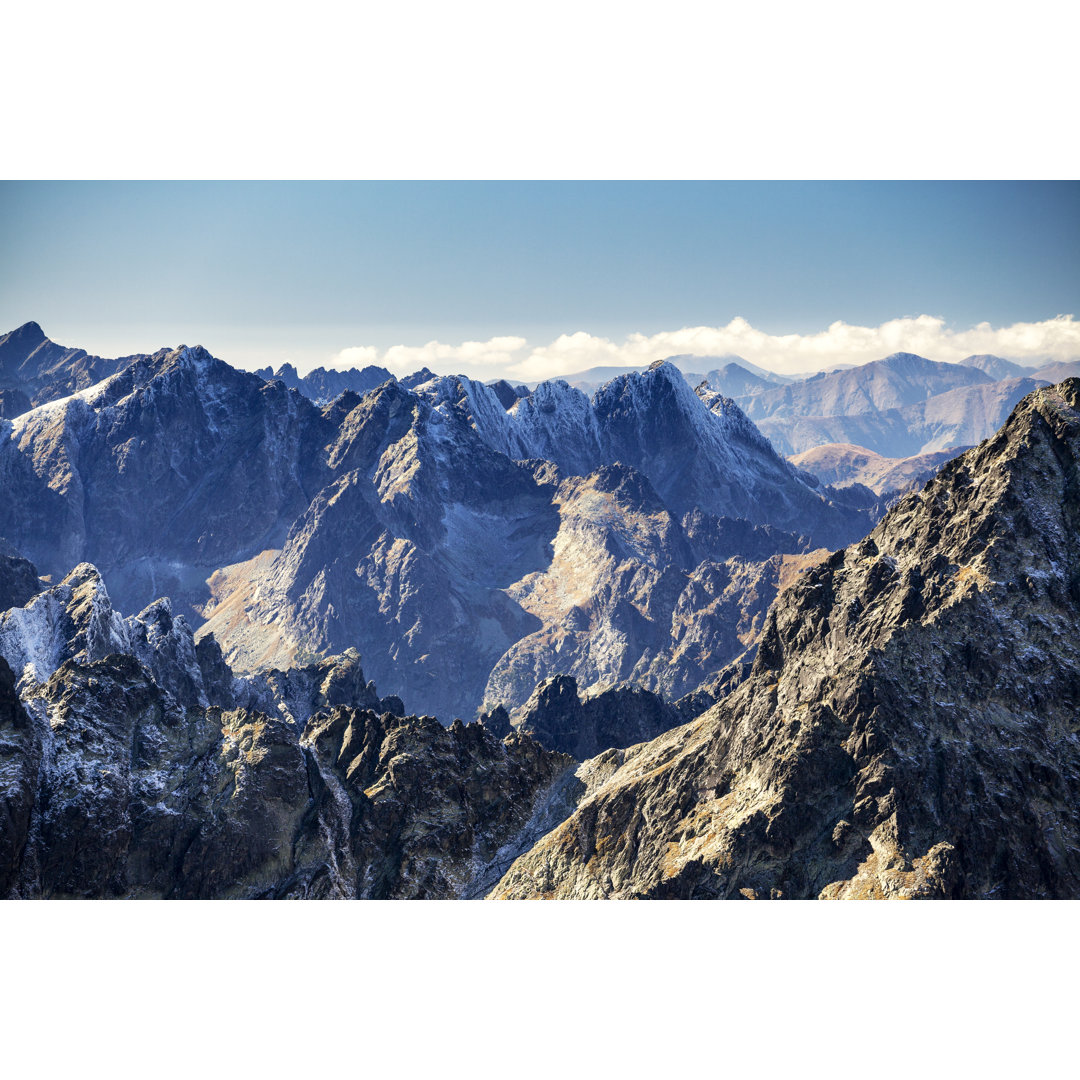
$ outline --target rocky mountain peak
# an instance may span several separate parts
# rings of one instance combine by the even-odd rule
[[[585,788],[577,811],[514,865],[495,891],[498,896],[799,897],[1036,897],[1077,895],[1080,883],[1080,746],[1075,720],[1080,701],[1080,545],[1080,381],[1030,393],[998,434],[949,464],[923,491],[901,499],[867,539],[837,552],[782,593],[770,611],[751,675],[692,725],[673,729],[650,743],[600,757],[577,770]]]
[[[28,321],[4,336],[0,339],[5,345],[18,346],[24,348],[32,349],[48,340],[41,327],[36,321]]]
[[[0,615],[0,650],[18,676],[39,683],[45,682],[60,665],[72,659],[90,663],[111,653],[127,651],[130,645],[129,633],[124,621],[114,610],[104,583],[96,568],[90,564],[84,563],[77,566],[58,584],[32,597],[24,607],[11,609]]]
[[[910,352],[898,351],[887,356],[877,362],[883,365],[896,368],[905,367],[919,367],[934,363],[925,357]]]
[[[1030,376],[1034,373],[1032,368],[1028,368],[1009,360],[990,354],[977,354],[966,357],[959,362],[962,366],[979,369],[995,380]]]
[[[413,389],[430,381],[437,378],[434,372],[425,366],[418,371],[403,377],[398,380],[405,389]]]
[[[634,687],[608,688],[581,698],[575,678],[559,674],[541,682],[527,702],[515,712],[512,722],[518,731],[530,735],[549,749],[567,753],[580,760],[592,757],[609,748],[621,748],[654,738],[679,722],[677,712],[656,694]]]

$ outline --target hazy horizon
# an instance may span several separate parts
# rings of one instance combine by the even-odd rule
[[[53,340],[104,356],[126,355],[181,343],[200,344],[240,368],[384,365],[397,375],[422,367],[480,377],[534,381],[601,365],[641,365],[671,354],[735,355],[785,375],[871,360],[902,349],[943,361],[983,352],[1032,363],[1080,356],[1080,328],[1072,317],[1080,291],[1080,185],[1075,182],[516,181],[494,182],[8,182],[0,183],[0,327],[36,320]]]
[[[692,327],[650,335],[630,334],[621,343],[582,332],[561,335],[548,345],[533,345],[523,336],[508,336],[454,345],[433,341],[423,345],[355,346],[327,356],[316,350],[280,357],[252,346],[219,347],[212,337],[203,341],[181,333],[172,340],[147,341],[121,348],[95,344],[71,335],[58,335],[39,319],[26,319],[1,331],[6,333],[28,322],[37,322],[49,339],[65,347],[81,348],[94,355],[112,358],[187,345],[201,345],[218,358],[246,371],[291,363],[302,377],[318,367],[342,370],[372,365],[384,367],[400,378],[426,367],[440,375],[463,375],[486,381],[500,379],[530,383],[577,374],[598,367],[644,367],[659,359],[695,357],[724,364],[733,360],[783,375],[803,376],[840,367],[858,366],[898,352],[914,353],[939,362],[956,363],[971,355],[993,354],[1031,368],[1080,357],[1080,324],[1069,314],[1037,323],[994,328],[984,325],[957,332],[947,328],[942,320],[928,316],[894,320],[877,327],[856,327],[838,321],[814,335],[768,335],[738,317],[726,327]],[[122,340],[127,346],[136,341],[136,332]]]

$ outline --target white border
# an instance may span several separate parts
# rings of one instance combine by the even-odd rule
[[[911,0],[902,6],[833,0],[744,4],[673,0],[663,5],[561,0],[510,5],[488,0],[284,4],[210,0],[155,7],[126,0],[95,3],[41,0],[4,13],[5,53],[0,75],[5,111],[0,177],[23,178],[759,178],[1076,178],[1080,159],[1074,134],[1076,10],[1050,0],[972,5],[955,0]]]

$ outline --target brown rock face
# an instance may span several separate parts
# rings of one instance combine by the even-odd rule
[[[1080,379],[1026,397],[997,435],[949,464],[922,492],[904,497],[866,540],[837,553],[781,594],[769,613],[752,673],[729,697],[691,723],[627,751],[609,751],[578,770],[585,790],[574,813],[515,862],[493,893],[502,897],[882,897],[1027,898],[1080,896]]]

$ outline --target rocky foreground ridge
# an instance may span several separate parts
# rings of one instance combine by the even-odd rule
[[[769,613],[752,671],[725,699],[692,722],[643,745],[599,755],[577,770],[576,810],[514,863],[492,893],[498,897],[803,898],[1037,898],[1080,895],[1080,379],[1027,396],[997,435],[953,461],[923,491],[905,497],[864,540],[837,553],[779,596]]]
[[[378,696],[352,653],[293,670],[234,677],[211,637],[195,643],[190,628],[165,599],[126,619],[115,612],[97,569],[83,563],[59,583],[0,615],[0,897],[260,898],[305,897],[450,897],[466,895],[514,845],[540,798],[573,762],[516,732],[500,741],[479,723],[445,727],[432,717],[404,716],[400,699]]]

